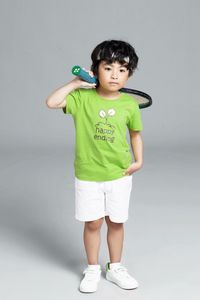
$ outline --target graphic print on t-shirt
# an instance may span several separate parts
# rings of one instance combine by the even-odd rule
[[[103,110],[103,109],[99,111],[99,116],[105,121],[99,122],[96,125],[95,123],[96,130],[96,134],[94,135],[94,139],[99,140],[105,141],[113,143],[115,139],[115,138],[113,135],[115,131],[115,126],[110,123],[111,118],[115,115],[116,111],[112,108],[107,111],[107,112]]]

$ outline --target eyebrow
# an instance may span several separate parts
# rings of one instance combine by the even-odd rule
[[[113,67],[113,63],[109,64],[111,63],[108,63],[104,62],[103,65],[112,65]],[[126,68],[128,66],[126,65],[122,65],[118,68],[122,68],[122,67]]]

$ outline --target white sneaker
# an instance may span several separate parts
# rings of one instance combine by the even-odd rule
[[[138,287],[139,285],[137,281],[131,276],[128,273],[126,268],[119,263],[112,263],[114,264],[107,263],[106,266],[106,279],[116,284],[120,287],[124,289],[134,289]]]
[[[91,293],[96,291],[98,286],[98,282],[100,281],[101,273],[101,269],[100,265],[88,265],[88,266],[83,272],[84,277],[81,282],[80,285],[80,291],[83,292],[87,293]]]

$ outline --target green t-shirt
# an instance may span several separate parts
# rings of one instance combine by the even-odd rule
[[[81,180],[94,181],[107,181],[123,177],[123,172],[129,167],[132,162],[132,158],[129,145],[126,138],[127,127],[132,130],[138,131],[142,131],[142,124],[139,106],[136,100],[131,96],[123,93],[116,99],[112,100],[106,99],[100,96],[95,89],[76,89],[66,96],[66,107],[62,109],[64,113],[71,114],[74,121],[76,132],[75,155],[74,165],[76,177]]]

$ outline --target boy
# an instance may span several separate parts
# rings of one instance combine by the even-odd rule
[[[141,136],[142,124],[139,107],[136,101],[130,96],[119,91],[126,83],[137,67],[138,57],[133,47],[125,41],[107,40],[96,46],[91,55],[92,63],[90,75],[98,77],[97,84],[90,84],[77,77],[64,86],[53,92],[47,99],[46,103],[49,108],[62,108],[65,113],[72,115],[76,130],[76,142],[74,166],[75,170],[75,219],[84,222],[84,243],[88,262],[88,266],[83,272],[84,276],[80,284],[80,291],[89,293],[97,290],[101,272],[101,268],[98,262],[100,243],[100,230],[104,217],[108,227],[107,238],[110,260],[106,267],[106,279],[125,289],[133,289],[138,287],[137,281],[129,275],[127,270],[121,263],[124,233],[123,223],[128,219],[129,200],[132,187],[132,174],[142,167],[143,144]],[[131,145],[135,160],[132,164],[130,150],[126,138],[126,132],[127,126],[130,133]]]

